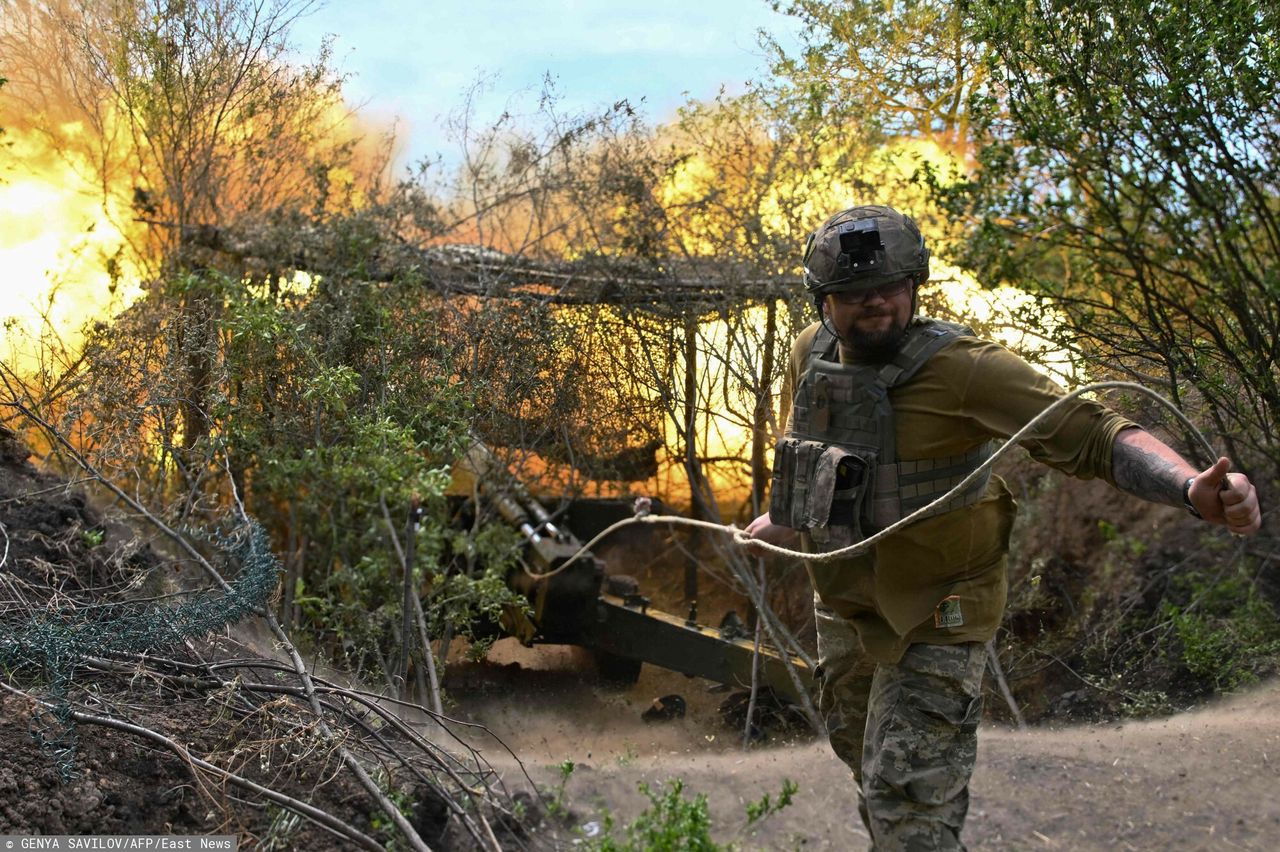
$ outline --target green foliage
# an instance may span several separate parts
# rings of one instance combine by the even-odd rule
[[[1025,512],[1015,527],[1005,637],[1000,642],[1007,677],[1025,716],[1092,719],[1169,714],[1207,697],[1238,688],[1280,669],[1280,628],[1275,615],[1275,590],[1263,566],[1228,536],[1175,515],[1154,527],[1097,520],[1098,513],[1114,517],[1107,504],[1065,509],[1060,496],[1050,491],[1021,497]],[[1095,536],[1079,539],[1085,523],[1097,524]],[[1045,510],[1059,516],[1054,521],[1039,515]]]
[[[1105,518],[1100,518],[1097,522],[1098,529],[1103,542],[1111,546],[1112,551],[1122,550],[1127,552],[1126,556],[1135,558],[1143,555],[1148,548],[1148,544],[1144,541],[1140,537],[1122,532],[1118,526]]]
[[[268,828],[261,838],[259,847],[266,852],[283,852],[290,849],[296,848],[297,842],[296,837],[302,824],[303,818],[296,812],[268,803],[266,811],[269,818]]]
[[[273,273],[240,276],[214,270],[173,271],[169,281],[111,325],[92,329],[86,347],[87,371],[63,417],[65,427],[97,463],[131,476],[135,488],[181,523],[213,522],[225,515],[230,486],[270,531],[287,567],[287,589],[302,625],[355,670],[379,671],[394,655],[401,620],[402,570],[393,535],[403,544],[410,501],[417,499],[422,511],[416,528],[414,570],[432,634],[468,634],[527,604],[503,582],[521,546],[515,531],[483,522],[471,531],[455,530],[445,492],[451,480],[451,462],[472,443],[473,400],[486,396],[483,379],[461,380],[456,364],[465,351],[446,330],[457,314],[413,278],[372,285],[358,277],[371,246],[358,223],[332,224],[344,247],[301,283]],[[184,440],[184,412],[193,396],[191,342],[199,341],[202,434],[194,441]],[[173,300],[182,299],[192,309],[178,313]]]
[[[710,833],[711,822],[705,795],[699,793],[689,800],[683,796],[684,782],[680,779],[672,779],[661,791],[656,791],[643,781],[638,785],[640,790],[649,800],[650,806],[625,827],[622,840],[613,836],[615,826],[611,816],[606,816],[602,836],[583,840],[583,848],[600,852],[695,852],[712,852],[723,848],[712,840]]]
[[[889,4],[859,0],[773,0],[774,9],[795,17],[801,24],[802,55],[785,57],[775,42],[775,72],[805,93],[815,119],[830,126],[837,115],[845,120],[839,130],[884,137],[940,135],[956,142],[963,131],[970,92],[984,74],[978,50],[963,36],[960,4],[919,0],[915,2]]]
[[[412,819],[414,802],[410,793],[393,785],[389,776],[384,772],[380,772],[376,780],[385,796],[406,819]],[[396,852],[400,847],[401,836],[392,816],[379,807],[373,809],[369,815],[371,829],[388,834],[393,838],[386,845],[388,852]]]
[[[1049,336],[1105,366],[1149,384],[1160,380],[1183,405],[1201,401],[1232,441],[1277,465],[1280,451],[1272,440],[1280,410],[1280,374],[1274,342],[1280,332],[1277,290],[1280,285],[1280,207],[1275,176],[1280,165],[1280,15],[1273,4],[1244,0],[1185,0],[1155,5],[1134,0],[1010,3],[982,0],[967,5],[969,39],[985,46],[991,83],[971,99],[978,159],[969,181],[938,189],[954,215],[971,221],[966,260],[988,284],[1008,282],[1048,298],[1066,319]]]
[[[1224,577],[1192,577],[1188,582],[1192,596],[1186,605],[1165,604],[1165,612],[1172,621],[1182,648],[1182,661],[1192,674],[1211,681],[1216,691],[1230,691],[1256,682],[1261,676],[1274,672],[1280,659],[1280,621],[1273,606],[1263,598],[1250,579],[1237,572]]]
[[[446,547],[464,561],[478,566],[471,570],[448,574],[435,580],[425,603],[432,623],[450,625],[454,631],[471,639],[473,652],[479,652],[486,646],[482,638],[483,627],[497,624],[509,607],[526,609],[529,602],[508,587],[506,577],[523,545],[523,539],[517,531],[503,524],[493,523],[470,532],[452,532],[426,543],[426,547],[436,549]]]
[[[504,607],[525,605],[503,580],[520,546],[516,532],[502,526],[483,526],[473,534],[451,530],[444,495],[450,480],[449,461],[468,447],[470,405],[463,386],[446,378],[452,351],[418,330],[440,324],[439,305],[415,292],[412,282],[368,289],[330,278],[308,293],[290,297],[258,287],[229,291],[226,309],[226,371],[236,377],[217,419],[233,456],[253,470],[253,502],[265,506],[285,534],[324,543],[304,566],[303,585],[312,592],[302,610],[312,626],[333,639],[357,665],[375,662],[391,652],[391,634],[399,622],[401,569],[384,508],[391,513],[395,535],[402,535],[404,511],[415,497],[426,512],[416,531],[415,557],[431,628],[470,635],[478,622],[496,623]],[[452,558],[461,554],[470,570],[449,571]]]
[[[548,814],[555,818],[568,818],[568,809],[565,799],[565,789],[568,782],[576,768],[576,764],[570,759],[566,759],[557,766],[559,777],[557,786],[551,795],[546,801],[546,807]]]
[[[746,811],[749,825],[780,811],[792,803],[793,797],[800,787],[789,778],[784,780],[782,788],[776,800],[771,801],[770,794],[765,794],[758,802],[747,802]]]

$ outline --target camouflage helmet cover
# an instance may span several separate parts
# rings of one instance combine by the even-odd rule
[[[806,289],[811,295],[820,296],[829,293],[875,287],[909,276],[916,287],[928,280],[930,253],[917,226],[911,218],[883,205],[865,205],[850,208],[831,216],[809,237],[804,254],[804,281]]]

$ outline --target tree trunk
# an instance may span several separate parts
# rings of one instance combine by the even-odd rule
[[[697,371],[698,367],[697,338],[697,317],[689,316],[685,322],[685,352],[683,440],[685,451],[686,476],[690,490],[690,512],[695,519],[705,519],[701,482],[701,476],[696,444],[697,426]],[[698,549],[699,531],[695,528],[690,535],[685,570],[684,599],[691,602],[696,601],[698,595],[697,582],[698,567],[695,555]]]
[[[752,470],[752,507],[753,517],[764,512],[766,491],[771,477],[771,472],[766,464],[766,451],[772,444],[772,438],[768,426],[771,398],[770,389],[775,357],[777,314],[777,302],[771,299],[767,306],[766,325],[758,384],[756,405],[753,414],[753,436],[751,466]]]

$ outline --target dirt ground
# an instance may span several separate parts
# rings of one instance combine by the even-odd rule
[[[623,825],[647,806],[638,783],[661,789],[670,779],[682,779],[688,793],[707,796],[715,838],[748,849],[858,849],[868,840],[856,817],[850,775],[823,743],[804,733],[777,735],[744,751],[740,731],[726,728],[717,709],[726,696],[710,684],[645,665],[638,684],[622,690],[601,685],[585,652],[562,648],[525,649],[504,639],[485,664],[452,664],[446,684],[451,716],[474,725],[467,734],[514,792],[536,787],[555,796],[564,760],[576,765],[561,796],[571,812],[566,826],[547,824],[530,835],[512,832],[516,849],[571,849],[576,837],[596,831],[607,813]],[[975,850],[1164,850],[1275,849],[1280,828],[1280,680],[1172,718],[1115,724],[1039,727],[1023,732],[988,724],[982,730],[966,841]],[[210,795],[176,757],[122,733],[95,729],[81,732],[77,780],[65,784],[31,737],[30,702],[7,694],[0,704],[0,833],[239,833],[263,838],[268,817],[259,806],[231,807],[234,798]],[[76,490],[35,471],[12,441],[0,440],[0,587],[0,613],[11,621],[31,608],[33,590],[56,589],[62,594],[87,593],[106,578],[145,573],[156,557],[128,541],[127,530],[101,523]],[[224,718],[204,693],[179,704],[128,681],[114,694],[136,717],[175,738],[228,757],[241,770],[270,782],[275,771],[255,745],[240,755],[248,733],[285,750],[292,740]],[[332,765],[317,763],[288,788],[366,828],[369,806]],[[755,825],[747,826],[745,804],[778,794],[788,778],[799,786],[791,806]],[[646,722],[641,715],[656,697],[682,695],[688,713],[664,722]],[[303,827],[292,848],[339,849],[330,835]],[[235,626],[236,635],[268,654],[270,646],[249,620]],[[426,828],[440,821],[426,813],[413,817]]]
[[[709,683],[644,667],[639,684],[620,692],[598,686],[584,673],[575,652],[563,649],[522,649],[512,643],[499,643],[493,666],[461,671],[455,689],[463,716],[485,725],[519,755],[530,777],[543,787],[556,785],[559,764],[568,758],[577,765],[565,789],[577,825],[590,834],[607,809],[622,824],[648,805],[636,788],[640,781],[657,788],[674,778],[684,779],[686,792],[706,794],[717,840],[735,842],[745,849],[859,849],[869,840],[857,818],[849,774],[824,743],[801,735],[742,750],[740,733],[724,728],[715,709],[724,695],[708,691]],[[1121,723],[1035,728],[1023,731],[992,725],[983,726],[965,840],[974,850],[1166,850],[1275,849],[1280,826],[1280,682],[1271,682],[1239,695],[1169,718]],[[791,806],[747,829],[744,805],[767,794],[776,797],[786,778],[800,785]],[[640,715],[654,697],[675,692],[687,698],[688,715],[668,722],[645,722]],[[501,756],[495,742],[488,753],[514,787],[521,784],[519,768]]]

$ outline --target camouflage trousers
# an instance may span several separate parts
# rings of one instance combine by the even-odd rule
[[[968,784],[976,762],[977,728],[982,712],[981,684],[986,662],[986,647],[980,643],[949,645],[913,644],[897,664],[877,664],[864,657],[854,625],[819,604],[817,609],[819,709],[825,719],[833,750],[852,770],[859,789],[859,811],[877,852],[917,852],[965,849],[959,837],[968,809]]]

